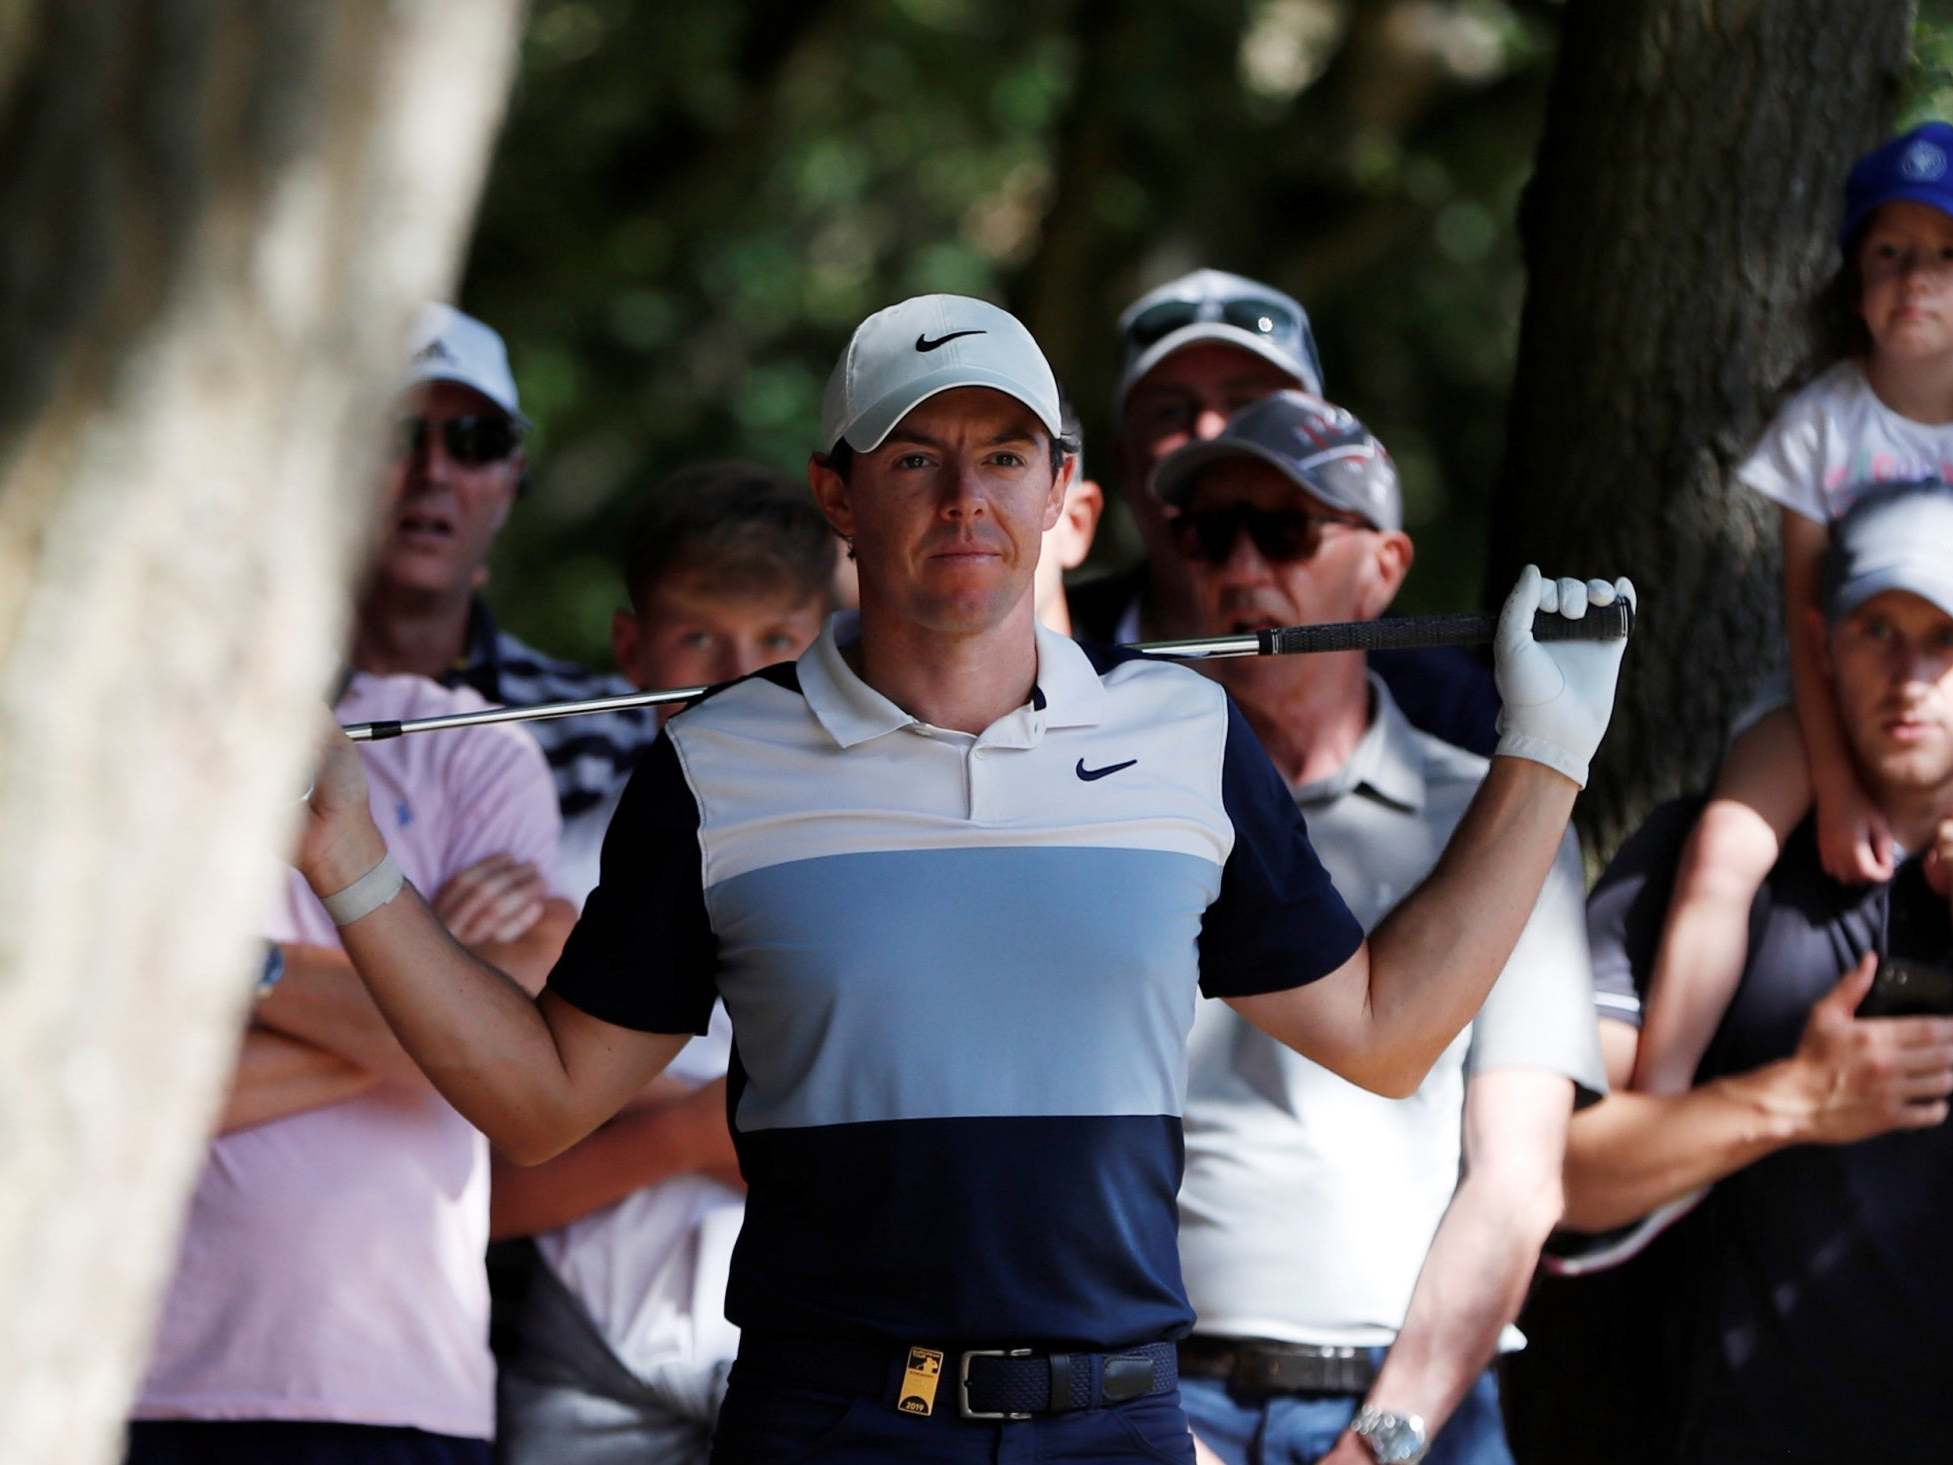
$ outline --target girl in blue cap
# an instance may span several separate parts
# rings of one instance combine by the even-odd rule
[[[1855,163],[1847,179],[1841,267],[1825,295],[1834,316],[1834,363],[1786,402],[1736,476],[1781,506],[1785,621],[1789,642],[1789,704],[1780,681],[1746,716],[1683,857],[1650,995],[1634,1080],[1636,1088],[1672,1093],[1687,1089],[1744,969],[1750,904],[1789,835],[1815,804],[1820,852],[1827,873],[1850,884],[1890,878],[1894,870],[1892,834],[1861,787],[1839,727],[1833,695],[1822,671],[1818,581],[1831,523],[1863,492],[1879,483],[1953,479],[1953,124],[1932,120],[1884,143]]]

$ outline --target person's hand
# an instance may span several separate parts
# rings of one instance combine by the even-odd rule
[[[430,907],[456,940],[466,946],[513,942],[527,933],[541,916],[550,891],[539,868],[505,853],[496,853],[452,875],[435,895]]]
[[[1540,643],[1533,638],[1532,627],[1536,612],[1557,613],[1571,619],[1583,618],[1589,606],[1604,606],[1624,597],[1632,608],[1637,600],[1631,582],[1544,578],[1536,566],[1527,565],[1502,610],[1495,646],[1495,675],[1502,702],[1497,753],[1543,763],[1585,787],[1590,760],[1610,720],[1625,639]]]
[[[1832,878],[1851,885],[1888,880],[1894,875],[1892,831],[1882,812],[1864,792],[1855,776],[1847,774],[1841,782],[1820,782],[1815,789],[1818,843],[1823,868]]]
[[[1854,1013],[1871,986],[1878,958],[1869,952],[1811,1011],[1793,1057],[1760,1073],[1767,1086],[1761,1097],[1765,1107],[1794,1120],[1804,1140],[1842,1145],[1897,1130],[1929,1128],[1946,1119],[1953,1090],[1953,1017],[1857,1018]]]
[[[1376,1465],[1375,1458],[1357,1436],[1346,1430],[1328,1453],[1320,1457],[1319,1465]]]
[[[702,1085],[681,1101],[679,1108],[687,1120],[691,1133],[696,1172],[742,1193],[747,1188],[733,1152],[727,1116],[727,1080],[723,1076]]]
[[[328,712],[322,716],[312,782],[306,798],[308,812],[292,862],[321,897],[342,890],[370,870],[386,853],[385,843],[371,817],[368,787],[357,750]]]
[[[1934,845],[1926,852],[1923,862],[1923,873],[1931,889],[1943,897],[1953,898],[1953,819],[1940,822],[1936,833]]]
[[[1197,1434],[1191,1431],[1196,1465],[1226,1465],[1225,1461],[1210,1448]]]

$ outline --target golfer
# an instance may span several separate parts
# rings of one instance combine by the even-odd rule
[[[1174,1237],[1187,1038],[1197,988],[1330,1069],[1376,1091],[1407,1096],[1483,1000],[1531,910],[1610,712],[1621,642],[1534,643],[1536,611],[1579,616],[1631,588],[1524,575],[1506,605],[1497,648],[1506,712],[1502,749],[1434,872],[1367,940],[1317,862],[1293,798],[1217,685],[1181,666],[1084,648],[1036,627],[1032,585],[1040,535],[1059,515],[1069,474],[1053,375],[1029,333],[1007,313],[977,300],[930,295],[873,314],[856,331],[829,381],[811,479],[815,497],[860,564],[861,610],[836,616],[804,656],[734,683],[669,722],[625,791],[604,847],[601,878],[542,996],[533,998],[453,942],[392,867],[348,743],[327,747],[297,860],[400,1039],[450,1101],[516,1161],[542,1161],[608,1119],[673,1058],[723,995],[736,1034],[728,1104],[750,1199],[726,1307],[743,1334],[714,1452],[720,1461],[1192,1461],[1172,1342],[1191,1326]]]

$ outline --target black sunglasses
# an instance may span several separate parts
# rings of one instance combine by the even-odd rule
[[[447,456],[458,465],[472,467],[504,461],[512,455],[521,442],[521,432],[515,423],[503,413],[456,416],[433,425],[423,416],[405,416],[399,419],[396,427],[395,454],[398,461],[411,461],[424,451],[430,426],[438,426]]]
[[[1272,341],[1290,343],[1297,341],[1302,333],[1301,320],[1292,307],[1274,299],[1242,297],[1223,301],[1205,300],[1167,300],[1154,305],[1136,315],[1126,328],[1126,336],[1135,348],[1144,349],[1178,329],[1203,321],[1219,321]]]
[[[1241,533],[1245,530],[1263,559],[1273,563],[1290,563],[1309,559],[1320,549],[1325,526],[1368,527],[1363,520],[1296,509],[1264,510],[1242,502],[1222,508],[1182,511],[1169,522],[1181,553],[1189,560],[1215,564],[1225,562]]]

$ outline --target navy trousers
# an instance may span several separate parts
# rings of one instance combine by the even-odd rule
[[[945,1388],[931,1417],[906,1416],[881,1397],[841,1395],[797,1387],[785,1380],[753,1373],[736,1363],[719,1417],[713,1465],[871,1465],[875,1462],[908,1465],[1192,1465],[1194,1454],[1187,1421],[1176,1392],[1097,1409],[1045,1415],[1022,1421],[965,1421],[958,1416],[952,1391]]]

